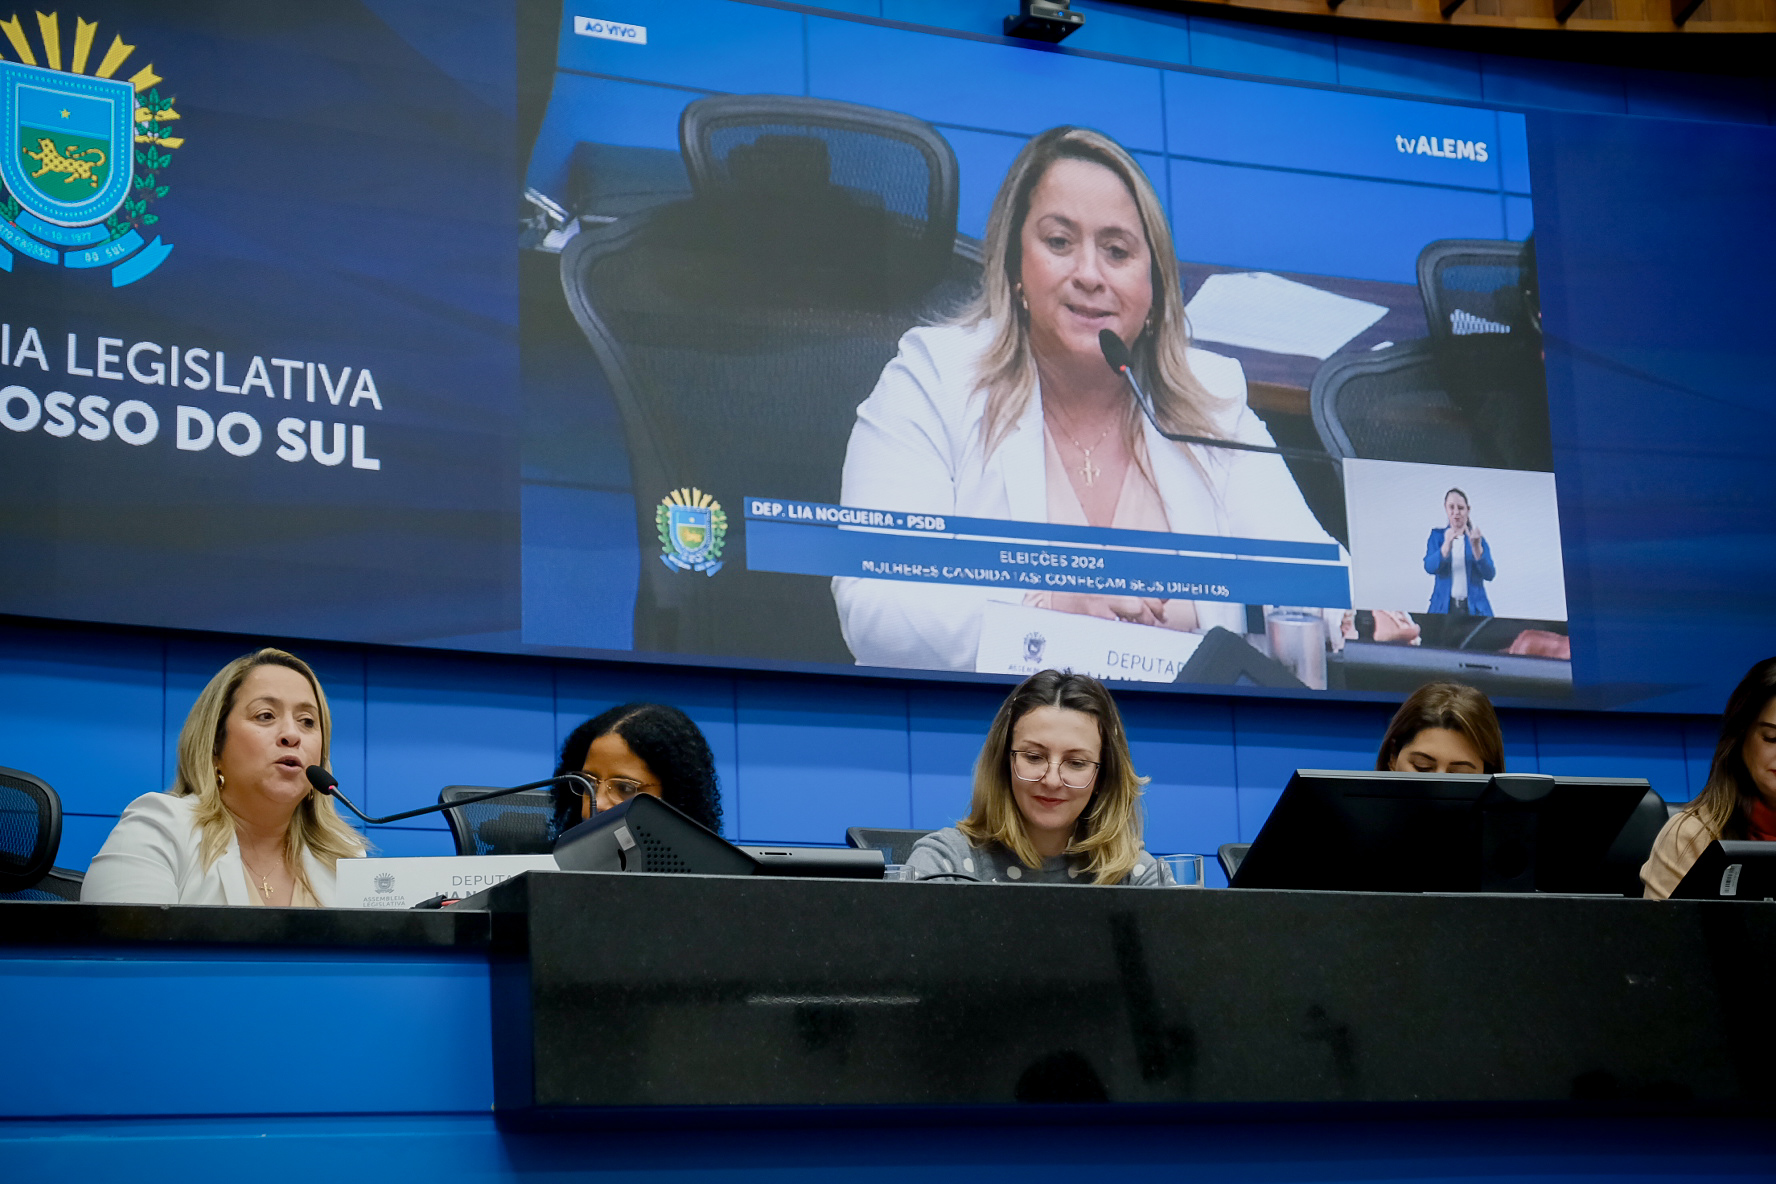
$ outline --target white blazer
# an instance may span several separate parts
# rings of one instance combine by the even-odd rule
[[[929,514],[1042,522],[1048,518],[1042,402],[1037,390],[1010,435],[987,457],[980,434],[986,398],[975,391],[980,360],[996,328],[988,321],[972,326],[921,327],[908,331],[870,396],[860,405],[846,454],[840,500],[847,506]],[[1309,510],[1281,455],[1172,443],[1143,419],[1146,451],[1172,532],[1335,544]],[[840,577],[832,584],[844,638],[859,665],[973,671],[985,606],[989,601],[1022,602],[1023,591]],[[1192,348],[1188,360],[1197,378],[1225,404],[1218,431],[1240,442],[1270,445],[1275,441],[1247,404],[1244,371],[1235,359]],[[1243,606],[1198,601],[1201,625],[1244,630]]]
[[[82,902],[221,905],[252,905],[260,903],[248,886],[236,836],[231,835],[224,851],[209,868],[202,867],[200,830],[196,824],[197,797],[151,792],[131,801],[87,871],[81,893]],[[310,853],[304,853],[305,869],[317,903],[332,907],[336,897],[336,873]]]

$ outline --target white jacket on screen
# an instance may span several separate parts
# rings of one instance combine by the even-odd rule
[[[151,792],[131,801],[87,871],[80,896],[83,902],[162,904],[248,905],[258,904],[248,886],[236,836],[231,835],[226,848],[208,869],[201,866],[201,833],[196,823],[197,797]],[[311,853],[305,853],[305,869],[317,903],[325,908],[335,903],[336,873]]]
[[[906,333],[872,393],[859,408],[844,463],[841,503],[848,506],[939,515],[1041,522],[1048,518],[1042,403],[1038,390],[1009,436],[987,457],[980,435],[986,399],[975,391],[979,361],[995,330],[991,321],[974,326],[920,327]],[[1172,532],[1336,544],[1310,512],[1281,455],[1171,443],[1143,419],[1146,449]],[[832,584],[845,640],[859,665],[973,671],[985,604],[992,600],[1021,604],[1024,591],[839,576]],[[1241,442],[1272,446],[1272,436],[1247,404],[1244,372],[1237,360],[1192,348],[1188,360],[1199,381],[1227,403],[1219,433]],[[1244,606],[1198,601],[1199,623],[1244,631]]]

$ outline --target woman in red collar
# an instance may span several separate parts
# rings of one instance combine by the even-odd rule
[[[1708,779],[1701,794],[1664,825],[1641,872],[1647,899],[1667,899],[1708,844],[1717,838],[1776,841],[1776,658],[1766,659],[1753,666],[1730,696]]]

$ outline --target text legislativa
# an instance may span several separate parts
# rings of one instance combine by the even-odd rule
[[[383,407],[372,372],[367,367],[337,366],[310,360],[238,353],[232,357],[224,350],[97,336],[84,339],[71,331],[66,336],[62,373],[71,376],[232,395],[254,395],[315,403],[324,398],[329,405],[356,409],[362,404],[381,412]],[[51,353],[36,327],[0,323],[0,365],[26,371],[52,372]]]

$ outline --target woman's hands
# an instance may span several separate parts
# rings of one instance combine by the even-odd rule
[[[1033,606],[1127,623],[1140,624],[1187,631],[1197,627],[1196,607],[1189,602],[1127,596],[1109,596],[1073,593],[1045,593],[1025,600]]]
[[[1484,536],[1478,527],[1470,521],[1462,526],[1447,528],[1441,548],[1441,553],[1445,559],[1449,558],[1454,543],[1459,539],[1465,537],[1469,540],[1473,553],[1477,559],[1484,555]]]

